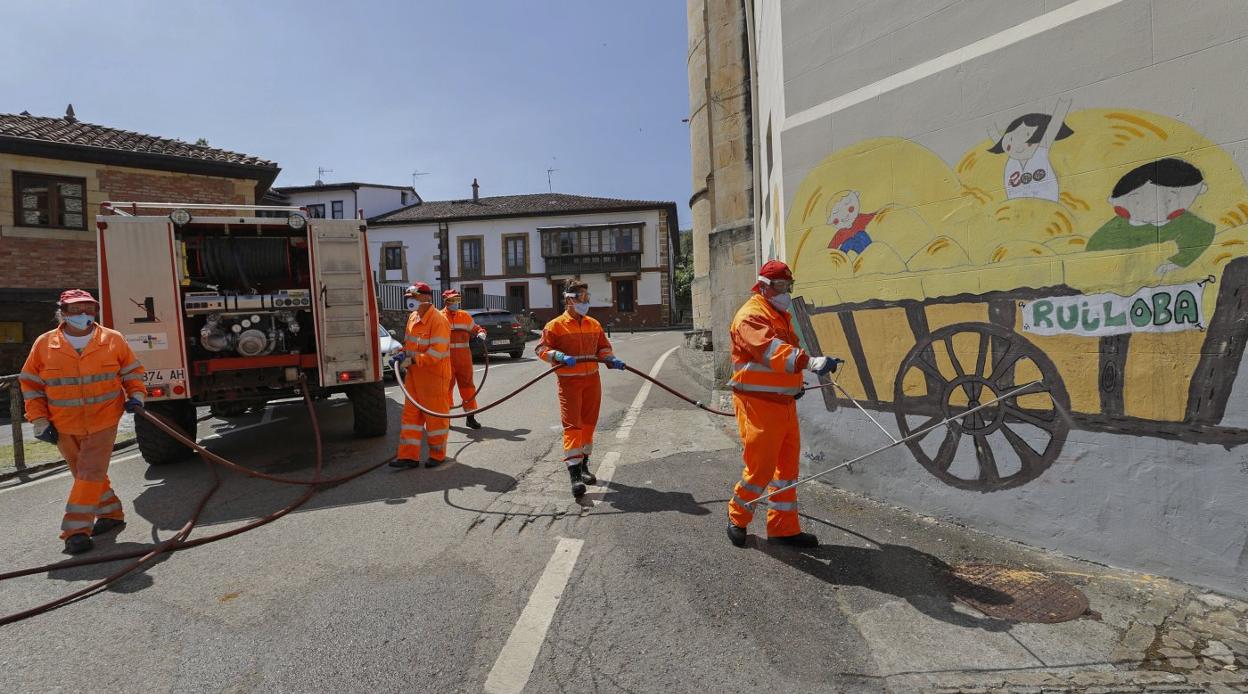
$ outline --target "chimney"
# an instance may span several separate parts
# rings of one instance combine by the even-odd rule
[[[77,120],[72,103],[68,105],[64,119],[71,123],[76,123]]]
[[[479,186],[478,182],[475,177],[472,184],[473,196],[473,202],[479,202]]]

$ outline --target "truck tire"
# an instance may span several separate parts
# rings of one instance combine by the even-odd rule
[[[357,438],[367,438],[384,436],[387,431],[389,400],[386,395],[384,383],[378,382],[351,386],[346,391],[347,396],[352,404],[354,433]]]
[[[193,453],[192,449],[176,441],[145,418],[136,415],[135,422],[135,433],[138,447],[143,458],[150,465],[163,465],[175,462],[188,457]],[[180,427],[194,437],[197,425],[196,408],[188,400],[180,401],[154,402],[147,405],[147,410],[153,414],[161,416]]]
[[[523,349],[518,350],[514,350],[509,352],[510,359],[518,359],[522,357],[523,353]]]

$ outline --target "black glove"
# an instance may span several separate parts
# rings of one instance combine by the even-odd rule
[[[58,431],[50,422],[46,429],[40,433],[36,435],[37,439],[53,444],[57,444],[59,437]]]
[[[796,400],[800,400],[804,395],[806,391],[805,387],[803,387],[798,393],[794,395],[795,402]]]

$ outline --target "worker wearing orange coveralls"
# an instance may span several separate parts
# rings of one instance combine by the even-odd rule
[[[625,363],[614,356],[611,345],[598,321],[588,316],[590,297],[587,284],[576,280],[567,280],[564,289],[565,312],[546,324],[536,351],[538,357],[554,365],[564,365],[556,371],[563,436],[564,461],[569,472],[573,495],[579,498],[586,492],[586,485],[596,484],[596,478],[589,470],[589,458],[592,452],[594,434],[599,414],[601,391],[598,360],[602,360],[610,369],[624,369]]]
[[[421,406],[433,412],[448,413],[451,405],[450,396],[452,373],[450,358],[450,326],[443,314],[433,307],[432,289],[424,282],[417,282],[405,291],[408,308],[412,310],[407,322],[403,350],[391,358],[391,362],[406,370],[404,381],[406,389]],[[399,468],[417,468],[420,464],[422,440],[428,447],[429,455],[426,467],[436,467],[445,460],[449,425],[448,418],[427,415],[405,399],[397,457],[389,466]]]
[[[27,419],[33,424],[35,437],[58,445],[74,479],[65,509],[61,535],[67,553],[77,554],[94,548],[92,537],[118,530],[125,525],[121,503],[111,488],[108,471],[119,422],[124,412],[138,412],[143,406],[146,394],[145,371],[122,334],[95,323],[100,304],[85,290],[68,290],[59,295],[58,327],[37,338],[19,376]]]
[[[774,490],[792,485],[798,477],[800,441],[796,402],[803,389],[802,370],[821,375],[833,372],[841,360],[823,356],[811,357],[801,349],[788,312],[793,278],[788,265],[772,259],[762,267],[752,296],[738,311],[730,326],[733,402],[743,446],[744,472],[728,505],[729,524],[727,530],[730,541],[739,548],[746,543],[746,529],[753,516],[753,508],[745,503],[763,496],[765,485]],[[812,547],[819,545],[817,536],[801,531],[797,507],[797,489],[789,489],[770,498],[770,508],[767,513],[768,539],[793,546]]]
[[[442,313],[449,323],[451,332],[450,357],[453,375],[450,393],[453,399],[454,388],[457,384],[464,411],[469,412],[477,409],[476,388],[473,378],[473,365],[470,339],[486,340],[486,330],[480,326],[476,325],[472,315],[460,309],[462,298],[457,290],[450,289],[443,292],[444,309]],[[472,414],[466,418],[466,425],[473,429],[480,429],[481,425]]]

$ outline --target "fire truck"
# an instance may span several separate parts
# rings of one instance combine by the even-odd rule
[[[351,402],[356,437],[377,437],[387,433],[387,405],[378,340],[378,309],[367,251],[366,226],[361,219],[312,219],[303,209],[292,207],[125,202],[105,202],[97,219],[97,243],[103,324],[122,333],[146,370],[149,409],[194,435],[198,408],[205,405],[223,417],[261,409],[272,401],[298,396],[305,382],[316,399],[343,392]],[[136,439],[143,458],[151,465],[166,464],[188,456],[192,452],[144,419],[136,418]]]

